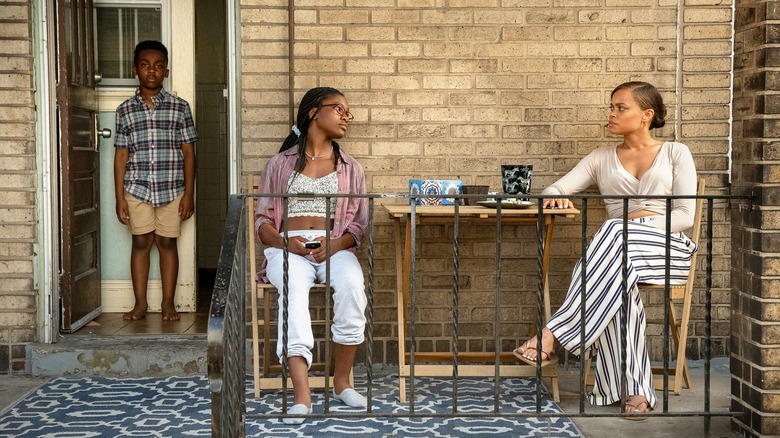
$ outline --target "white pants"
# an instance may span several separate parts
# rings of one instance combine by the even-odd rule
[[[596,365],[596,378],[593,391],[588,395],[591,404],[606,405],[620,401],[621,387],[621,341],[620,330],[622,307],[623,220],[608,220],[598,230],[586,252],[586,296],[585,345],[580,345],[581,315],[581,259],[575,266],[568,292],[563,304],[546,325],[564,348],[578,355],[592,346],[598,350]],[[656,399],[646,339],[646,323],[643,305],[636,283],[664,284],[665,266],[665,244],[666,232],[644,224],[646,217],[628,221],[628,248],[627,285],[630,290],[627,317],[627,382],[629,395],[642,395],[646,397],[650,406],[655,407]],[[698,248],[682,233],[671,233],[670,284],[683,284],[687,279],[692,255]]]
[[[364,313],[367,303],[364,287],[363,271],[355,254],[349,251],[343,250],[330,255],[330,284],[333,290],[333,309],[334,315],[331,328],[333,342],[344,345],[357,345],[363,343],[366,320]],[[288,342],[287,357],[303,356],[310,368],[312,361],[312,350],[314,344],[309,307],[309,292],[316,282],[325,282],[326,262],[318,263],[305,257],[289,253],[288,300]],[[277,354],[281,361],[283,354],[283,250],[279,248],[266,248],[264,252],[267,262],[267,275],[270,281],[279,291],[279,326],[277,348]],[[289,231],[290,236],[301,235],[312,238],[323,234],[309,231]]]

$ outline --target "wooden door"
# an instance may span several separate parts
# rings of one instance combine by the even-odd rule
[[[57,26],[57,99],[59,134],[60,250],[60,277],[59,292],[61,315],[61,330],[66,333],[73,332],[101,313],[100,265],[99,176],[99,164],[97,132],[97,112],[98,102],[95,87],[95,74],[92,0],[56,0]]]

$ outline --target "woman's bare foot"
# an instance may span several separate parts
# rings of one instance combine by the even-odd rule
[[[165,321],[177,321],[181,319],[180,315],[175,309],[175,307],[171,307],[166,306],[162,307],[162,320]]]
[[[626,413],[642,413],[647,412],[651,409],[648,402],[647,398],[641,395],[630,395],[626,402]]]
[[[144,305],[136,304],[131,311],[127,312],[123,315],[123,320],[130,320],[134,321],[144,319],[147,313],[148,306]]]
[[[554,355],[554,351],[558,343],[551,331],[545,327],[543,328],[541,333],[542,339],[542,360],[545,361],[550,360]],[[521,356],[532,361],[536,360],[538,354],[537,347],[537,337],[535,336],[527,341],[515,350],[521,355]]]
[[[633,420],[642,420],[646,419],[645,414],[652,410],[646,397],[642,395],[630,395],[626,401],[625,415],[627,413],[626,419]]]

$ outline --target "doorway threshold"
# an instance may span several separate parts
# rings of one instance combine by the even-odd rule
[[[162,321],[162,313],[148,313],[144,319],[133,321],[123,320],[123,313],[103,313],[69,336],[99,335],[110,336],[164,335],[206,335],[208,327],[208,316],[207,308],[202,311],[191,313],[181,313],[180,321]]]
[[[27,346],[26,356],[29,375],[36,376],[110,376],[128,377],[182,375],[207,375],[207,335],[203,334],[156,334],[130,335],[73,335],[61,336],[56,344],[33,343]]]

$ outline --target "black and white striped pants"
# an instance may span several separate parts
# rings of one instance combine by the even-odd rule
[[[547,326],[564,348],[578,355],[591,348],[597,348],[596,375],[594,389],[588,396],[591,404],[606,405],[620,401],[621,387],[621,353],[620,330],[622,302],[623,219],[612,219],[606,221],[596,233],[586,253],[585,344],[580,345],[581,315],[581,258],[576,264],[564,303],[548,322]],[[666,232],[645,224],[647,217],[628,220],[628,272],[627,281],[630,299],[627,318],[627,369],[628,395],[645,395],[651,407],[656,405],[656,399],[646,340],[646,322],[643,304],[636,283],[664,284],[665,270]],[[682,284],[687,280],[692,255],[697,251],[696,245],[681,232],[671,233],[670,284]]]

